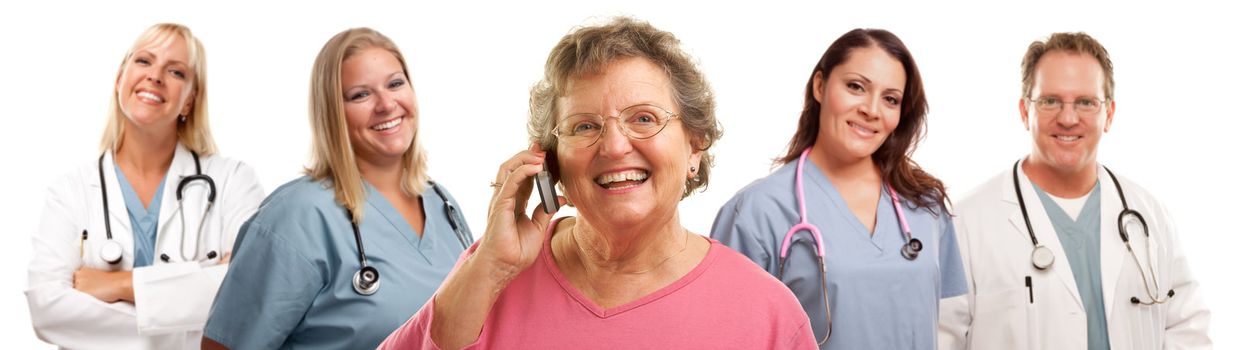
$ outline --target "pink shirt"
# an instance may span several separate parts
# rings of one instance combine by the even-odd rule
[[[534,264],[515,278],[499,296],[482,328],[478,341],[465,349],[754,349],[817,349],[807,316],[791,292],[782,284],[743,256],[713,239],[707,256],[684,277],[653,293],[623,305],[608,309],[597,306],[569,283],[550,257],[549,237]],[[439,349],[430,338],[430,326],[434,312],[434,297],[420,311],[386,339],[379,349]],[[475,251],[476,245],[461,256],[462,260]]]

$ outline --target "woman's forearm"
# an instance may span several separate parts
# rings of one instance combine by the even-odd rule
[[[478,255],[474,255],[463,262],[458,270],[448,278],[434,298],[433,318],[429,332],[433,342],[443,349],[458,349],[472,343],[476,342],[484,323],[499,295],[513,278],[520,272],[518,268],[502,264]]]

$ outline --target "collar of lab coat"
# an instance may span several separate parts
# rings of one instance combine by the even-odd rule
[[[1101,189],[1100,250],[1101,278],[1105,308],[1108,320],[1114,309],[1119,276],[1125,263],[1125,247],[1118,233],[1117,222],[1122,206],[1117,190],[1102,166],[1097,164],[1097,174]],[[1025,194],[1024,199],[1030,222],[1037,235],[1038,240],[1053,252],[1056,261],[1049,269],[1070,292],[1079,307],[1083,310],[1082,301],[1064,250],[1056,232],[1048,217],[1039,196],[1033,195],[1035,191],[1031,181],[1023,171],[1022,160],[1019,172],[1021,191]],[[1013,186],[1003,186],[1003,199],[1011,204],[1013,209],[1008,216],[1008,221],[1023,238],[1031,243]],[[1012,174],[1005,174],[1004,178],[1009,178]]]
[[[187,148],[178,143],[174,152],[174,157],[167,174],[159,205],[161,205],[158,230],[162,231],[173,218],[176,210],[176,188],[182,178],[196,173],[193,157]],[[108,194],[108,206],[113,236],[128,234],[132,237],[132,230],[118,179],[115,175],[115,163],[113,151],[109,150],[105,153],[102,166]],[[191,213],[197,213],[204,209],[205,199],[199,200],[192,200],[187,198],[185,202],[187,207],[183,209]],[[92,176],[91,186],[94,190],[98,192],[99,184],[96,176]],[[191,218],[186,215],[187,225]],[[196,223],[199,218],[195,217],[192,221]],[[163,236],[161,231],[157,236]]]

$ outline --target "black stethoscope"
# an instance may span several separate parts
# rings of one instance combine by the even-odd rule
[[[177,202],[177,211],[180,217],[181,227],[181,249],[180,254],[183,261],[198,260],[198,254],[196,249],[192,259],[186,257],[184,253],[185,237],[185,227],[183,205],[183,191],[186,186],[194,181],[204,181],[208,186],[208,203],[198,227],[196,236],[201,244],[201,233],[216,197],[216,188],[213,179],[209,176],[202,173],[198,154],[190,150],[195,166],[195,174],[183,177],[178,183],[175,194]],[[99,255],[102,260],[112,265],[118,264],[122,259],[124,250],[122,245],[113,239],[110,223],[110,213],[103,164],[106,152],[98,158],[98,170],[103,206],[106,240],[100,248]],[[214,249],[207,253],[207,259],[213,259],[219,255]],[[170,262],[170,257],[165,253],[160,255],[160,259],[165,262]],[[82,235],[83,243],[87,239],[88,233],[84,229]]]
[[[1119,195],[1123,210],[1119,214],[1117,223],[1120,237],[1130,255],[1135,262],[1140,274],[1146,293],[1151,301],[1146,301],[1133,295],[1130,300],[1133,304],[1153,305],[1168,302],[1175,294],[1174,290],[1170,289],[1165,297],[1158,297],[1153,291],[1160,291],[1160,286],[1151,261],[1152,253],[1147,223],[1141,214],[1137,211],[1128,207],[1123,190],[1117,178],[1107,167],[1103,166],[1103,168],[1111,179]],[[1031,257],[1032,265],[1040,270],[1048,269],[1054,263],[1054,255],[1050,249],[1039,242],[1033,230],[1020,187],[1018,174],[1020,161],[1017,161],[1013,167],[1013,181],[1021,212],[1034,248]],[[1124,223],[1134,221],[1138,223],[1149,243],[1146,243],[1146,261],[1150,261],[1147,277],[1144,269],[1131,246],[1128,232]],[[1151,277],[1152,285],[1148,282]]]
[[[352,279],[352,284],[356,293],[367,296],[377,292],[381,283],[378,269],[368,264],[359,228],[350,209],[345,209],[350,220],[358,251],[358,255],[361,267],[354,275]],[[449,200],[441,188],[433,181],[428,181],[428,183],[443,201],[448,221],[463,249],[467,249],[473,242],[472,238],[464,232],[464,227],[460,223],[464,221],[457,209]]]
[[[796,196],[799,208],[800,222],[790,228],[785,235],[781,246],[778,279],[782,278],[790,247],[796,243],[792,239],[795,234],[802,231],[808,231],[811,235],[818,262],[822,292],[822,299],[825,306],[827,327],[825,337],[817,343],[823,345],[829,338],[832,332],[832,318],[826,285],[824,257],[824,242],[821,236],[820,229],[808,221],[802,180],[804,163],[813,147],[809,145],[802,153],[798,160],[795,176]],[[886,186],[892,201],[896,215],[901,227],[905,242],[900,251],[902,256],[907,260],[911,261],[916,259],[923,247],[922,241],[913,237],[904,215],[900,199],[898,195],[892,187]]]

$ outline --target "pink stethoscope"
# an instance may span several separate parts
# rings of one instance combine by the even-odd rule
[[[825,338],[819,341],[819,345],[824,344],[831,334],[832,330],[832,321],[826,286],[826,271],[824,261],[824,245],[820,231],[816,226],[808,222],[802,181],[804,164],[812,148],[810,145],[803,151],[798,160],[795,179],[800,218],[800,222],[789,229],[782,242],[780,253],[779,278],[782,278],[793,236],[800,231],[809,231],[812,235],[820,272],[820,278],[826,314],[827,328]],[[912,237],[910,229],[905,218],[899,196],[890,186],[886,186],[893,205],[905,239],[905,243],[901,249],[901,255],[908,260],[915,260],[918,256],[923,247],[922,242],[918,239]]]

